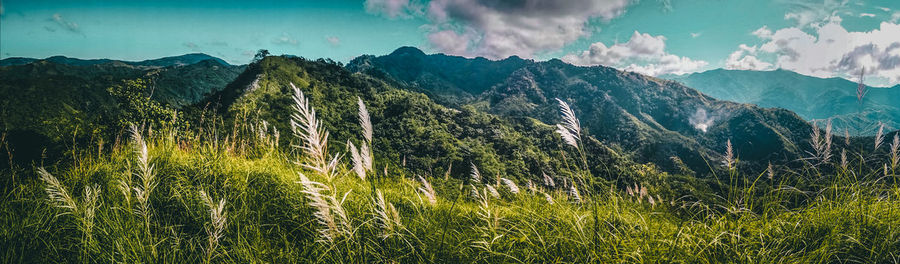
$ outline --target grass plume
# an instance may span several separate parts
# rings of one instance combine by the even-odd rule
[[[420,176],[418,176],[419,181],[422,183],[422,186],[417,189],[426,197],[428,201],[432,206],[436,204],[437,200],[437,195],[431,184],[424,177]]]
[[[349,235],[351,231],[349,219],[340,202],[337,200],[336,195],[331,188],[324,184],[310,180],[307,176],[302,173],[298,173],[303,190],[302,192],[309,201],[309,206],[315,210],[313,214],[320,226],[318,230],[321,238],[317,241],[331,243],[341,237]]]
[[[316,171],[330,180],[335,176],[337,164],[339,160],[339,156],[335,156],[329,159],[327,155],[327,148],[329,133],[324,128],[317,118],[315,109],[311,105],[308,99],[301,90],[292,83],[289,83],[293,91],[293,111],[290,122],[291,128],[296,138],[300,139],[304,144],[298,148],[302,149],[307,156],[308,162],[303,164],[306,167]]]
[[[205,228],[207,235],[206,263],[210,263],[213,258],[217,248],[219,246],[220,242],[224,235],[224,233],[227,223],[227,213],[225,210],[226,201],[224,197],[217,201],[215,201],[210,197],[209,197],[205,191],[201,190],[200,195],[202,201],[208,208],[210,219],[210,221]]]

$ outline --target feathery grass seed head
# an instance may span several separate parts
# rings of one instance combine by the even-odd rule
[[[518,194],[520,191],[519,187],[516,184],[516,183],[509,179],[505,178],[501,178],[501,182],[505,184],[510,191],[510,192],[514,194]]]

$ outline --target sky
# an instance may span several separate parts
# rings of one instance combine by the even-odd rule
[[[482,0],[242,1],[221,0],[217,1],[23,0],[0,0],[0,58],[19,57],[45,58],[56,55],[88,59],[101,58],[140,60],[200,52],[221,58],[233,64],[247,64],[258,49],[267,49],[273,54],[287,54],[313,58],[330,58],[344,63],[362,54],[384,55],[401,46],[414,46],[431,53],[499,59],[514,55],[537,60],[561,59],[575,65],[604,65],[655,76],[679,75],[719,68],[746,70],[766,70],[785,69],[812,76],[854,79],[864,68],[868,85],[881,86],[900,85],[900,0],[569,0]]]

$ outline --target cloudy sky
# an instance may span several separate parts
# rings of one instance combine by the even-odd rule
[[[248,63],[257,49],[267,48],[274,54],[290,54],[313,58],[326,57],[345,62],[361,54],[386,54],[400,46],[416,46],[426,51],[473,57],[477,56],[498,59],[514,55],[541,60],[556,58],[578,65],[605,65],[651,75],[682,74],[718,68],[757,70],[787,69],[811,76],[851,78],[865,67],[869,84],[882,86],[900,84],[900,1],[894,0],[639,0],[415,0],[315,1],[129,1],[107,0],[59,1],[40,0],[0,0],[0,57],[44,57],[59,55],[82,58],[105,58],[137,60],[201,51],[236,64]]]

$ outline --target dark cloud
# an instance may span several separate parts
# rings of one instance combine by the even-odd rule
[[[590,34],[596,29],[588,26],[588,22],[594,19],[610,20],[624,13],[626,7],[637,0],[446,0],[367,0],[364,4],[366,12],[392,18],[409,18],[418,17],[429,21],[422,28],[426,33],[431,47],[445,53],[467,56],[481,56],[496,59],[516,55],[524,57],[532,57],[538,54],[557,51],[564,46]],[[671,10],[670,0],[657,0],[664,9]]]
[[[874,64],[877,70],[886,71],[890,71],[896,69],[900,66],[900,55],[895,55],[895,50],[900,50],[900,42],[895,42],[886,48],[882,49],[874,44],[869,44],[855,47],[853,50],[845,54],[841,59],[836,68],[847,72],[854,72],[868,65]],[[876,63],[870,63],[872,59]],[[870,68],[867,70],[874,70]]]
[[[590,19],[597,18],[607,20],[620,16],[632,0],[608,0],[604,1],[582,0],[559,1],[553,0],[523,0],[519,1],[499,0],[434,0],[429,3],[426,14],[431,23],[425,27],[429,32],[428,38],[432,46],[442,51],[458,55],[473,56],[484,56],[490,58],[502,58],[512,55],[530,57],[543,52],[555,51],[572,42],[591,33],[587,24]]]

